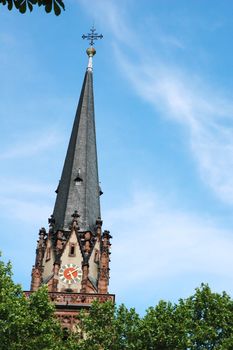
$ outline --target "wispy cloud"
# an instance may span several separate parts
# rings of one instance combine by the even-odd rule
[[[51,203],[51,190],[52,184],[47,184],[39,183],[22,180],[18,177],[17,178],[12,177],[8,177],[8,179],[4,178],[0,178],[0,204],[1,218],[4,219],[15,218],[13,219],[18,221],[16,222],[37,223],[39,228],[44,221],[46,224],[46,218],[50,215],[52,210]]]
[[[233,281],[231,267],[233,263],[232,251],[233,245],[231,233],[221,228],[209,217],[201,218],[188,212],[181,211],[169,206],[165,199],[154,193],[146,192],[140,193],[137,189],[129,200],[127,206],[110,210],[105,213],[105,223],[112,228],[120,227],[114,240],[114,246],[112,264],[113,284],[112,288],[118,290],[118,285],[125,290],[137,290],[138,281],[145,289],[150,288],[154,290],[156,284],[172,279],[173,281],[183,279],[182,286],[177,283],[173,286],[173,290],[178,289],[180,296],[189,284],[188,277],[193,276],[199,276],[196,286],[212,277],[213,286],[219,290],[226,288],[231,291]],[[221,286],[221,280],[225,280],[225,285]]]
[[[7,149],[0,152],[0,159],[5,160],[3,159],[7,159],[29,157],[33,156],[50,148],[59,143],[60,137],[56,132],[52,131],[48,132],[47,130],[45,133],[41,133],[36,135],[27,135],[24,139],[24,140],[17,141]]]
[[[132,38],[133,40],[133,34],[127,24],[127,8],[122,4],[120,6],[114,2],[110,0],[111,1],[101,0],[97,2],[99,3],[93,2],[91,4],[84,0],[80,0],[79,2],[86,10],[98,23],[102,23],[106,29],[108,27],[117,40],[129,44]]]
[[[126,58],[118,48],[117,54],[118,62],[134,88],[141,97],[151,103],[156,110],[160,110],[162,115],[172,119],[179,123],[186,128],[187,132],[189,145],[197,164],[202,178],[222,200],[233,203],[233,179],[231,175],[233,171],[233,105],[230,100],[221,97],[222,94],[209,88],[206,83],[197,78],[190,72],[189,77],[183,72],[165,66],[159,62],[154,66],[146,62],[142,65],[135,65]]]
[[[162,44],[167,46],[167,45],[171,46],[170,45],[180,49],[184,49],[185,47],[185,46],[182,40],[181,39],[171,35],[166,35],[163,33],[162,33],[159,39],[160,40]]]
[[[7,197],[0,197],[0,205],[2,216],[6,217],[10,219],[14,218],[18,222],[34,223],[38,223],[38,227],[41,227],[41,224],[47,221],[46,218],[50,217],[51,211],[51,207],[44,202],[46,201],[39,202],[35,202],[35,199],[30,200],[6,198]]]
[[[12,194],[15,196],[20,197],[28,195],[46,195],[51,192],[52,184],[33,183],[25,180],[20,182],[18,177],[16,182],[15,177],[8,177],[7,179],[5,178],[0,178],[0,195],[6,195],[10,196]]]
[[[137,28],[132,28],[126,14],[126,7],[131,2],[126,2],[123,7],[112,1],[101,1],[92,5],[96,8],[94,12],[99,21],[104,21],[115,38],[114,46],[115,50],[115,58],[121,70],[139,96],[153,105],[155,109],[160,111],[161,116],[172,119],[187,129],[187,142],[198,167],[200,175],[206,185],[220,198],[224,201],[233,204],[233,198],[233,155],[233,104],[230,98],[224,97],[227,91],[218,91],[203,77],[187,68],[180,66],[177,60],[172,61],[172,47],[183,49],[184,45],[181,39],[163,32],[161,28],[153,33],[150,40],[157,43],[155,50],[153,45],[149,48],[145,49],[140,41],[140,34],[136,32]],[[171,54],[169,60],[160,53],[159,44],[168,47]],[[128,55],[127,50],[122,50],[122,42],[131,48],[135,48],[132,61],[132,52]],[[83,7],[90,11],[86,3],[82,0]]]

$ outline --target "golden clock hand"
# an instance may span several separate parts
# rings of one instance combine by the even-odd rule
[[[70,273],[71,277],[75,283],[75,279],[73,275],[73,271],[71,272]]]
[[[68,273],[67,272],[67,276],[71,275],[75,272],[78,271],[79,268],[77,268],[73,270]]]

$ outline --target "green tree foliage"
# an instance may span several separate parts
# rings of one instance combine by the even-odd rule
[[[142,341],[146,349],[153,349],[166,350],[170,349],[174,350],[179,349],[186,349],[186,329],[184,323],[189,315],[188,314],[184,315],[177,305],[173,305],[171,302],[160,301],[157,306],[151,307],[147,310],[146,314],[142,320],[141,331]]]
[[[222,350],[233,349],[233,301],[225,292],[221,294],[212,293],[208,285],[202,285],[201,288],[196,289],[196,293],[185,301],[181,303],[184,308],[184,313],[188,316],[185,320],[185,324],[187,336],[187,342],[191,350],[204,350],[220,349]]]
[[[83,310],[78,317],[79,321],[77,328],[77,332],[71,335],[71,343],[73,346],[72,348],[69,344],[68,349],[73,350],[111,350],[123,350],[144,349],[139,347],[137,330],[138,332],[140,321],[139,315],[133,309],[128,310],[123,304],[117,308],[112,302],[98,303],[100,302],[94,302],[91,307],[88,313]],[[78,343],[80,347],[74,347]]]
[[[17,9],[20,13],[25,13],[28,9],[31,13],[35,5],[40,7],[40,6],[44,7],[45,11],[49,14],[53,10],[56,16],[60,15],[62,9],[65,10],[65,6],[63,0],[0,0],[0,4],[5,5],[6,5],[9,10],[12,10],[13,8]]]
[[[233,350],[233,301],[225,292],[221,294],[211,292],[209,286],[204,284],[197,288],[194,295],[186,299],[180,299],[176,305],[169,302],[161,301],[154,307],[150,307],[146,312],[145,316],[140,318],[133,308],[129,310],[123,305],[117,307],[110,303],[101,304],[96,301],[92,306],[89,313],[83,311],[79,316],[78,332],[69,337],[67,344],[67,349],[74,350],[175,350]]]
[[[41,288],[38,292],[34,293],[30,299],[26,299],[20,286],[16,284],[12,281],[11,263],[5,264],[0,260],[0,350],[34,350],[38,349],[43,350],[59,350],[59,337],[61,333],[60,326],[54,317],[54,306],[49,302],[46,287]]]
[[[141,335],[144,348],[150,350],[227,350],[233,350],[233,301],[225,292],[221,294],[216,293],[212,293],[208,285],[202,284],[200,288],[197,288],[194,295],[186,299],[180,299],[177,304],[173,304],[162,301],[156,306],[147,310],[146,314],[142,320],[141,329]]]
[[[221,294],[213,293],[207,285],[201,285],[192,296],[186,299],[180,299],[177,304],[161,301],[154,307],[149,307],[144,316],[140,317],[134,309],[128,309],[123,305],[117,306],[110,302],[100,303],[95,301],[89,310],[82,310],[78,316],[77,328],[75,332],[64,334],[54,315],[54,305],[49,302],[48,298],[47,289],[43,287],[31,295],[29,299],[25,297],[20,286],[12,281],[11,265],[0,262],[0,350],[128,350],[233,350],[233,301],[225,292]]]

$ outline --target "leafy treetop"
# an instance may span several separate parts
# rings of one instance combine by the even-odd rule
[[[11,10],[15,7],[20,13],[24,13],[28,10],[32,11],[35,5],[44,7],[46,12],[49,13],[53,10],[56,16],[60,15],[62,9],[65,10],[65,6],[63,0],[0,0],[0,4],[5,5],[7,5],[8,9]]]
[[[88,312],[84,310],[79,313],[76,332],[64,333],[54,315],[54,305],[49,301],[46,287],[41,288],[28,299],[24,296],[21,286],[13,282],[10,262],[6,264],[0,260],[0,350],[115,350],[233,350],[233,300],[225,292],[221,294],[213,293],[208,285],[202,284],[193,295],[186,299],[180,299],[176,305],[162,300],[154,307],[149,307],[144,316],[140,317],[134,309],[128,309],[123,305],[117,306],[110,302],[102,303],[94,302]]]

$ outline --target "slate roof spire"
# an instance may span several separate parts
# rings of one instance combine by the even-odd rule
[[[81,231],[93,230],[96,224],[96,220],[100,217],[100,191],[98,173],[95,122],[94,109],[93,76],[92,59],[96,52],[93,46],[93,40],[92,45],[86,51],[89,58],[87,70],[85,74],[79,101],[72,130],[64,165],[60,182],[57,191],[57,195],[53,215],[55,222],[55,230],[61,230],[68,231],[72,219],[72,215],[76,210],[79,215],[79,226]],[[94,39],[100,37],[95,33]]]

